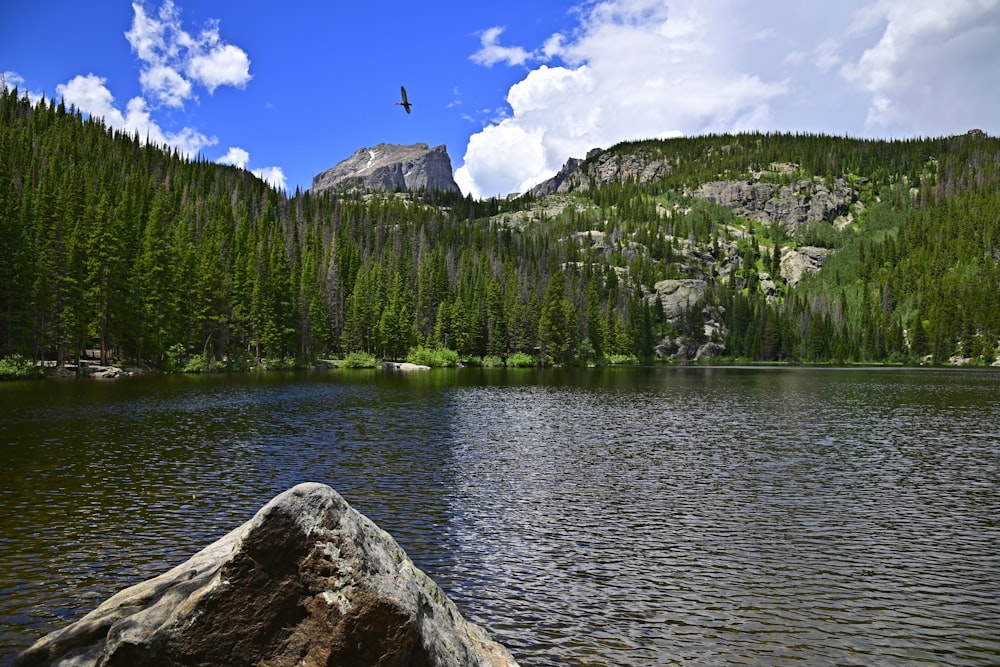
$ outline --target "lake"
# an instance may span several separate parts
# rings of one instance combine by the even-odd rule
[[[0,382],[0,666],[43,634],[75,620],[119,589],[163,572],[247,520],[269,499],[300,481],[325,482],[394,536],[415,562],[439,583],[467,616],[509,647],[523,667],[546,665],[1000,665],[1000,372],[993,370],[671,367],[544,370],[454,369],[412,374],[353,371],[217,376],[145,376],[113,381]]]

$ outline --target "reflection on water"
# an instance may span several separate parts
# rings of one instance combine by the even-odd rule
[[[466,614],[511,648],[523,665],[921,664],[980,665],[1000,662],[1000,377],[993,372],[892,370],[659,368],[529,372],[460,370],[401,376],[377,373],[274,375],[228,378],[143,378],[120,381],[0,385],[0,654],[10,654],[83,613],[120,588],[163,571],[246,520],[268,499],[301,480],[325,481],[397,538],[413,559],[445,588]]]

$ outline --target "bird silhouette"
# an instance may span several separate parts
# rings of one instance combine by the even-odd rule
[[[411,104],[408,100],[407,92],[404,86],[401,86],[401,91],[402,101],[394,103],[397,105],[403,106],[407,114],[411,114]]]

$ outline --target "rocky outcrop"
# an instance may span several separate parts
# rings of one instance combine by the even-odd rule
[[[696,324],[701,330],[678,336],[665,338],[656,346],[655,353],[661,357],[669,357],[676,360],[702,360],[725,354],[725,347],[721,340],[724,327],[724,309],[716,304],[704,303],[708,287],[705,280],[695,279],[660,280],[655,284],[653,293],[648,296],[651,304],[658,298],[663,309],[664,319],[672,324],[677,331],[682,331],[691,327],[692,323],[688,321],[691,308],[697,305],[700,309],[701,317],[700,323]],[[700,334],[692,337],[692,333]]]
[[[330,487],[309,482],[290,489],[263,507],[253,519],[167,573],[117,593],[76,623],[43,638],[16,659],[15,666],[54,665],[81,667],[91,665],[267,665],[275,667],[336,665],[517,667],[512,655],[477,626],[466,621],[438,586],[419,570],[390,536],[350,506]]]
[[[638,153],[625,153],[600,149],[591,149],[584,160],[570,158],[555,176],[539,184],[529,191],[535,196],[588,190],[593,186],[632,181],[639,183],[646,183],[662,179],[673,170],[673,164],[668,160]]]
[[[781,275],[789,285],[797,285],[806,273],[816,273],[821,269],[831,251],[825,248],[810,246],[803,246],[796,249],[788,248],[783,248],[780,263]]]
[[[741,216],[767,224],[780,223],[793,232],[804,225],[822,221],[831,222],[850,213],[850,207],[858,195],[845,179],[837,179],[831,186],[817,178],[801,178],[787,185],[780,185],[753,180],[743,181],[716,181],[705,183],[685,194],[706,200],[731,209],[735,215]]]
[[[536,197],[547,196],[560,192],[559,188],[577,169],[583,160],[571,157],[567,161],[555,176],[537,185],[530,190],[530,193]]]
[[[707,283],[703,280],[687,279],[679,280],[661,280],[654,285],[655,294],[653,298],[659,297],[663,308],[665,320],[671,321],[685,316],[691,306],[700,301],[704,301],[707,289]]]
[[[781,223],[792,233],[803,225],[823,221],[841,225],[851,222],[852,206],[857,200],[858,192],[845,178],[839,178],[831,183],[819,178],[796,177],[799,170],[797,164],[771,164],[768,170],[753,174],[749,179],[712,181],[686,191],[684,195],[706,200],[731,209],[734,214],[767,224]],[[588,190],[592,187],[616,183],[636,182],[640,184],[662,180],[672,172],[676,164],[670,157],[654,152],[593,149],[585,159],[570,158],[555,176],[530,189],[531,195],[539,196]],[[787,182],[780,185],[767,179]]]
[[[372,148],[360,148],[349,158],[314,177],[311,190],[315,192],[330,190],[341,192],[364,192],[406,190],[412,191],[423,189],[447,192],[458,192],[459,188],[453,177],[451,161],[444,144],[430,149],[425,142],[406,146],[402,145],[380,144]]]

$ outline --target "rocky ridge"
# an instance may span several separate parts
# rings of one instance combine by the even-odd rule
[[[327,665],[378,665],[382,667],[517,667],[512,655],[478,626],[466,621],[440,588],[410,560],[393,538],[351,507],[329,486],[306,482],[284,492],[263,507],[254,518],[168,572],[117,593],[80,620],[39,640],[14,660],[17,667],[49,665],[81,667],[121,665],[266,665],[273,667],[317,667]]]
[[[783,224],[791,233],[807,224],[823,221],[843,226],[853,221],[852,208],[857,205],[859,191],[843,177],[829,183],[820,178],[799,176],[797,164],[771,164],[769,170],[756,173],[744,180],[722,180],[706,182],[695,188],[687,189],[683,194],[729,208],[736,215],[767,224]],[[595,186],[633,181],[640,184],[661,180],[674,169],[675,165],[670,159],[593,148],[584,159],[570,158],[556,175],[531,189],[530,194],[537,197],[588,190]]]
[[[311,191],[316,192],[331,190],[338,192],[359,192],[366,193],[378,191],[391,192],[397,190],[436,190],[444,192],[460,192],[453,176],[451,161],[445,146],[441,145],[431,148],[425,143],[408,145],[382,144],[369,148],[360,148],[352,156],[314,177]]]

